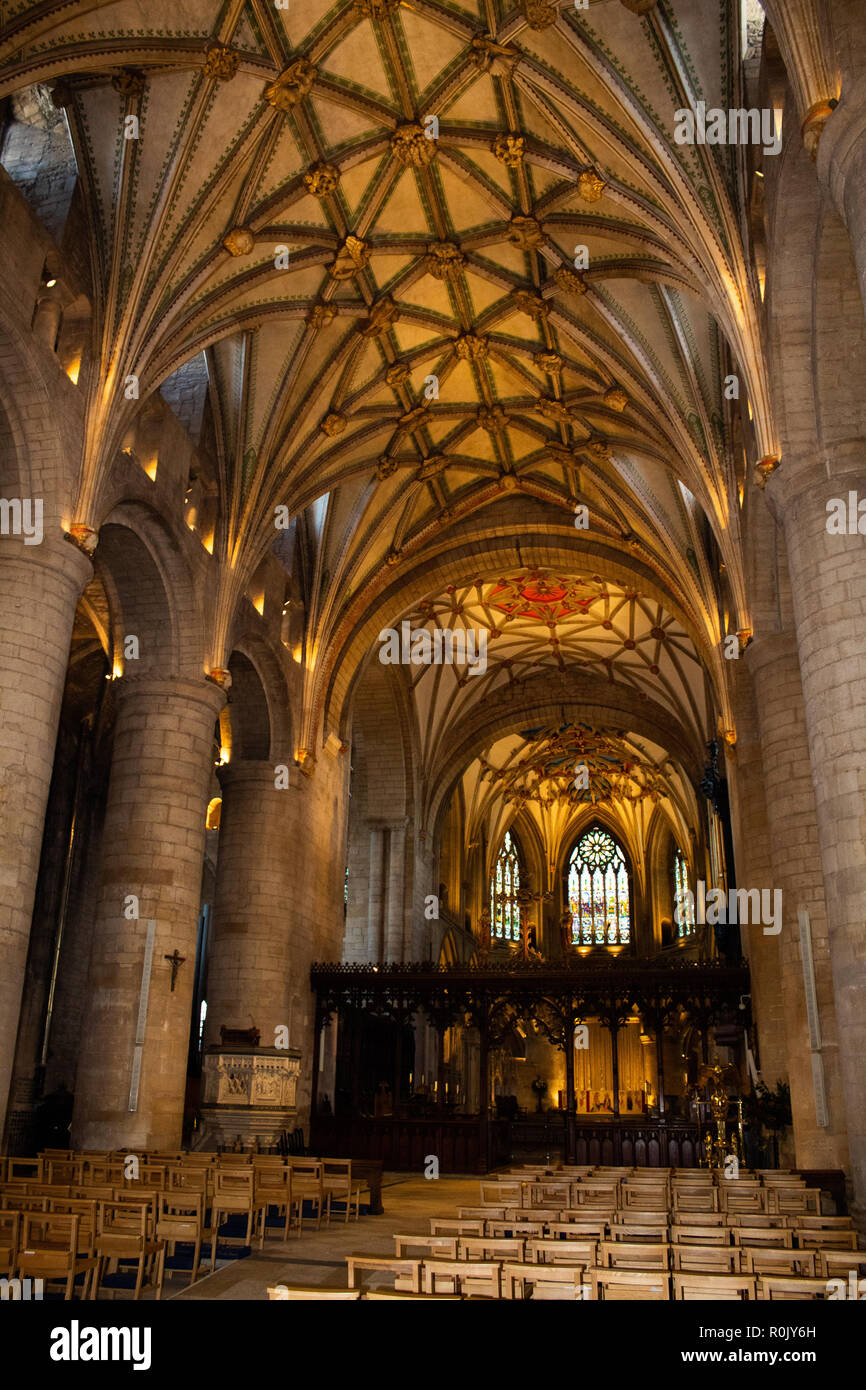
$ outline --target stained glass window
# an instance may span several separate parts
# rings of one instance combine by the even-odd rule
[[[679,939],[692,934],[694,930],[694,909],[690,893],[686,862],[681,852],[677,847],[674,857],[674,918],[676,934]]]
[[[516,843],[509,830],[505,835],[495,866],[490,887],[490,901],[492,932],[494,938],[513,941],[520,940],[520,907],[516,899],[520,884],[520,860]]]
[[[595,825],[582,836],[572,852],[568,869],[568,896],[572,919],[572,939],[575,945],[618,945],[630,942],[630,892],[628,872],[623,848],[605,829]]]

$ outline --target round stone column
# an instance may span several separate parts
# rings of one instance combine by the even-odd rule
[[[142,677],[125,677],[116,685],[117,713],[104,833],[100,892],[94,925],[72,1130],[76,1148],[178,1148],[181,1139],[208,793],[213,767],[214,724],[225,699],[222,689],[207,681]],[[149,971],[144,972],[150,922],[155,922]],[[143,1030],[139,1033],[144,973],[148,994]],[[167,958],[177,952],[184,962],[175,973]],[[137,907],[138,918],[126,915]]]
[[[743,657],[754,679],[759,725],[774,888],[782,891],[782,929],[778,937],[779,973],[774,983],[782,1001],[797,1166],[807,1168],[839,1168],[847,1165],[846,1105],[841,1078],[838,1034],[814,790],[806,730],[801,678],[793,631],[756,637]],[[815,984],[821,1031],[821,1056],[829,1122],[825,1127],[818,1123],[798,915],[801,908],[809,913]],[[759,925],[748,927],[751,957],[753,940],[764,933]]]
[[[207,972],[207,1014],[202,1113],[215,1138],[273,1141],[283,1129],[302,1125],[308,1120],[313,1071],[318,1066],[309,973],[313,959],[339,959],[344,923],[346,760],[324,757],[310,778],[291,767],[288,786],[276,786],[276,766],[264,761],[232,762],[218,771],[223,790],[212,935]],[[221,1028],[231,1029],[235,1039],[254,1028],[260,1040],[227,1042],[221,1038]]]
[[[62,538],[27,547],[20,538],[0,538],[0,806],[0,1098],[0,1135],[7,1107],[45,815],[75,611],[81,593],[93,570],[84,553]]]
[[[854,1201],[861,1218],[866,1218],[866,1032],[866,726],[866,535],[828,533],[827,501],[831,499],[866,498],[866,445],[860,443],[845,459],[834,476],[815,479],[792,496],[785,497],[780,476],[777,502],[782,513],[788,556],[825,887],[829,945],[846,1105]]]
[[[299,869],[295,819],[291,813],[291,802],[300,794],[295,786],[276,788],[275,765],[269,761],[243,760],[218,768],[222,794],[212,932],[207,971],[207,1011],[206,1036],[209,1043],[219,1043],[220,1026],[236,1030],[257,1028],[264,1046],[273,1046],[277,1029],[290,1026],[291,897]],[[290,777],[297,780],[301,775],[293,768]]]

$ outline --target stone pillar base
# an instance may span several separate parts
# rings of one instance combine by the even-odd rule
[[[247,1046],[221,1047],[208,1048],[203,1059],[201,1119],[207,1130],[207,1145],[231,1146],[240,1138],[244,1147],[251,1147],[256,1141],[265,1146],[276,1145],[283,1130],[296,1128],[298,1113],[296,1092],[300,1068],[301,1051]]]

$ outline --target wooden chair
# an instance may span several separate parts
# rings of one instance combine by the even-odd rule
[[[585,1267],[581,1265],[562,1265],[515,1263],[505,1263],[502,1267],[502,1298],[510,1300],[519,1299],[532,1299],[536,1301],[581,1301],[589,1297],[591,1286],[584,1282]]]
[[[526,1263],[543,1264],[580,1265],[587,1267],[594,1265],[596,1260],[597,1242],[588,1240],[562,1240],[554,1238],[533,1238],[526,1241],[525,1254],[524,1258]]]
[[[509,1213],[505,1205],[495,1207],[461,1206],[457,1207],[457,1219],[481,1220],[494,1219],[506,1219]],[[518,1209],[518,1214],[514,1219],[523,1219],[523,1209]],[[536,1212],[532,1219],[540,1219]]]
[[[607,1268],[639,1270],[667,1270],[669,1263],[669,1247],[666,1241],[652,1243],[605,1240],[599,1243],[599,1262],[602,1267]]]
[[[607,1238],[610,1222],[604,1219],[570,1220],[571,1213],[561,1213],[570,1219],[559,1221],[545,1221],[545,1228],[548,1234],[569,1240],[576,1239],[584,1239],[597,1241]]]
[[[345,1223],[347,1224],[353,1212],[355,1221],[359,1219],[362,1187],[360,1183],[352,1178],[352,1159],[323,1159],[323,1178],[325,1190],[328,1194],[330,1210],[335,1202],[345,1207]]]
[[[394,1277],[394,1291],[401,1292],[421,1293],[421,1279],[422,1259],[395,1258],[367,1255],[359,1253],[347,1257],[348,1283],[350,1288],[362,1288],[360,1274],[361,1270],[391,1273]]]
[[[675,1215],[699,1213],[701,1214],[718,1212],[718,1188],[706,1186],[699,1189],[678,1190],[674,1187],[672,1194],[672,1210]]]
[[[97,1229],[99,1203],[96,1199],[50,1198],[47,1207],[48,1211],[66,1215],[79,1215],[78,1248],[80,1254],[93,1254],[95,1249],[95,1241]]]
[[[811,1251],[797,1250],[774,1247],[749,1247],[741,1249],[741,1269],[745,1273],[806,1277],[815,1277],[815,1253]]]
[[[484,1236],[482,1237],[460,1237],[457,1243],[457,1259],[475,1262],[498,1260],[509,1260],[515,1262],[523,1262],[525,1240],[519,1237],[499,1238]]]
[[[467,1236],[476,1235],[482,1235],[495,1239],[514,1237],[521,1237],[525,1239],[529,1237],[539,1238],[543,1237],[546,1223],[538,1221],[501,1221],[495,1220],[484,1223],[484,1232],[463,1232],[459,1233]]]
[[[461,1294],[427,1294],[423,1292],[402,1292],[395,1290],[370,1290],[363,1293],[363,1301],[380,1301],[392,1299],[430,1301],[461,1301]]]
[[[161,1243],[152,1235],[154,1223],[150,1202],[128,1202],[116,1201],[99,1205],[94,1248],[97,1264],[94,1280],[94,1296],[98,1297],[100,1289],[107,1278],[125,1277],[132,1272],[129,1268],[121,1271],[120,1263],[135,1267],[135,1281],[133,1287],[133,1299],[138,1300],[143,1289],[156,1283],[156,1263],[161,1251]],[[112,1298],[115,1290],[111,1286],[110,1290]]]
[[[857,1277],[861,1277],[862,1266],[866,1263],[866,1251],[861,1252],[848,1250],[828,1249],[813,1247],[816,1260],[816,1275],[828,1278],[847,1278],[852,1269]]]
[[[458,1260],[458,1237],[447,1235],[428,1235],[395,1234],[394,1238],[396,1258],[415,1258],[407,1254],[408,1251],[419,1251],[422,1259],[442,1258],[453,1260]]]
[[[24,1157],[8,1156],[6,1162],[7,1171],[4,1178],[5,1182],[12,1182],[18,1178],[28,1182],[42,1182],[44,1175],[44,1159],[37,1157]]]
[[[754,1300],[756,1295],[756,1282],[754,1277],[741,1274],[704,1274],[679,1271],[673,1274],[674,1300],[679,1301],[731,1301]]]
[[[570,1206],[573,1184],[567,1179],[554,1180],[550,1179],[539,1180],[525,1183],[523,1195],[523,1205],[529,1208],[537,1207],[564,1206]]]
[[[185,1165],[168,1165],[166,1176],[166,1192],[182,1192],[192,1194],[200,1194],[205,1200],[205,1207],[209,1205],[208,1198],[212,1189],[211,1168],[202,1166],[191,1167]]]
[[[359,1301],[362,1295],[360,1289],[335,1289],[320,1287],[305,1287],[297,1286],[277,1285],[267,1287],[268,1301]]]
[[[170,1277],[177,1272],[189,1274],[189,1288],[196,1282],[199,1274],[204,1230],[204,1198],[201,1193],[169,1191],[160,1196],[155,1225],[155,1238],[160,1246],[156,1279],[156,1298],[161,1300],[164,1281],[166,1274]],[[177,1244],[192,1245],[191,1263],[188,1270],[181,1262],[176,1250]]]
[[[548,1223],[546,1222],[559,1220],[562,1215],[561,1209],[556,1207],[548,1208],[506,1208],[503,1219],[513,1221],[520,1221],[530,1219],[535,1222]],[[488,1220],[501,1219],[488,1214]]]
[[[775,1213],[721,1213],[724,1223],[730,1227],[738,1226],[756,1228],[763,1227],[769,1229],[783,1229],[793,1224],[786,1216]]]
[[[788,1225],[806,1230],[837,1231],[850,1231],[853,1227],[853,1218],[849,1215],[840,1216],[830,1215],[816,1215],[812,1216],[795,1216],[786,1218]]]
[[[618,1184],[606,1182],[600,1183],[591,1181],[572,1184],[572,1199],[573,1205],[589,1210],[598,1210],[615,1211],[617,1207]]]
[[[594,1268],[590,1273],[592,1301],[669,1301],[670,1281],[667,1272],[656,1271]]]
[[[264,1217],[263,1224],[264,1234],[267,1235],[267,1217],[269,1208],[275,1207],[279,1216],[284,1216],[282,1239],[287,1241],[294,1216],[300,1228],[300,1198],[294,1194],[292,1183],[292,1170],[280,1161],[279,1166],[253,1167],[254,1179],[254,1189],[256,1196],[264,1205]]]
[[[522,1208],[525,1203],[524,1193],[527,1183],[519,1181],[509,1182],[480,1182],[480,1202],[483,1207],[501,1205],[514,1206]]]
[[[439,1292],[481,1295],[493,1299],[500,1299],[500,1263],[443,1260],[424,1261],[422,1269],[422,1286],[425,1293],[435,1294]]]
[[[632,1242],[667,1243],[669,1227],[666,1221],[664,1226],[652,1225],[629,1221],[627,1225],[618,1223],[610,1226],[610,1239],[614,1241]]]
[[[624,1209],[639,1209],[643,1211],[650,1211],[667,1213],[669,1202],[667,1185],[657,1186],[643,1183],[635,1185],[630,1181],[620,1185],[619,1197],[620,1207]]]
[[[767,1191],[757,1183],[753,1183],[739,1179],[728,1179],[718,1188],[720,1209],[725,1212],[751,1214],[767,1212]]]
[[[703,1247],[712,1246],[724,1248],[731,1248],[730,1229],[724,1226],[683,1225],[674,1223],[669,1227],[671,1243],[680,1246],[694,1246]]]
[[[858,1247],[857,1240],[857,1233],[852,1230],[821,1230],[797,1225],[793,1230],[799,1249],[811,1249],[856,1251]]]
[[[734,1240],[734,1244],[744,1248],[748,1247],[786,1249],[791,1249],[793,1244],[793,1233],[789,1228],[779,1229],[772,1229],[739,1225],[730,1228]]]
[[[303,1205],[306,1200],[311,1203],[316,1224],[316,1230],[320,1228],[323,1215],[328,1225],[330,1221],[330,1192],[326,1189],[324,1181],[324,1163],[320,1160],[294,1157],[291,1161],[291,1179],[293,1196],[299,1198],[301,1217],[299,1224],[299,1237],[303,1226]]]
[[[634,1224],[646,1226],[661,1230],[667,1229],[671,1219],[668,1211],[654,1210],[646,1210],[635,1208],[623,1208],[613,1214],[610,1226],[612,1232],[617,1226]]]
[[[486,1228],[492,1225],[512,1224],[513,1223],[486,1222],[482,1219],[467,1220],[444,1218],[430,1218],[430,1230],[432,1235],[471,1236],[480,1236],[486,1234]]]
[[[757,1278],[757,1298],[763,1301],[790,1301],[825,1300],[829,1298],[826,1280],[818,1278],[798,1278],[775,1275],[763,1275]]]
[[[18,1211],[0,1210],[0,1275],[11,1276],[13,1272],[19,1241],[21,1222],[21,1215]]]
[[[37,1213],[27,1212],[21,1217],[20,1246],[15,1259],[15,1272],[19,1278],[42,1279],[45,1284],[60,1283],[64,1286],[64,1301],[71,1301],[77,1279],[82,1278],[81,1299],[91,1297],[97,1262],[92,1254],[83,1255],[79,1253],[79,1216],[50,1213]]]
[[[735,1274],[741,1272],[739,1250],[731,1246],[711,1245],[677,1244],[672,1246],[672,1263],[674,1271],[698,1273],[728,1273]]]
[[[820,1189],[777,1185],[768,1189],[768,1211],[788,1215],[820,1215],[821,1194]]]
[[[211,1209],[212,1235],[211,1269],[215,1268],[219,1229],[222,1217],[239,1214],[247,1216],[244,1244],[250,1246],[254,1227],[259,1233],[259,1249],[263,1249],[265,1206],[264,1201],[255,1193],[255,1175],[252,1167],[233,1169],[219,1166],[214,1174],[214,1190]]]

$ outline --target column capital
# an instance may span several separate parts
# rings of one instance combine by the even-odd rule
[[[818,457],[779,473],[769,480],[764,495],[776,521],[781,524],[793,513],[801,512],[804,506],[814,505],[820,508],[822,517],[826,517],[825,504],[830,497],[847,496],[848,490],[857,490],[866,498],[866,439],[855,438],[828,445],[822,452],[824,458]]]
[[[765,667],[776,665],[781,657],[787,655],[796,655],[796,637],[792,627],[782,631],[769,632],[757,635],[749,644],[743,654],[746,668],[753,677],[763,671]]]
[[[288,789],[297,790],[302,784],[300,770],[292,762],[286,763],[278,759],[271,760],[257,759],[236,759],[220,765],[217,769],[217,777],[224,793],[235,787],[249,787],[264,791],[275,791],[279,790],[275,785],[276,768],[280,766],[288,766],[289,774]]]
[[[59,575],[81,593],[93,575],[93,566],[89,557],[60,532],[47,535],[39,544],[29,545],[19,536],[0,536],[0,565],[17,564],[26,567],[39,566],[54,575]]]
[[[138,699],[148,702],[168,699],[201,704],[211,711],[215,720],[226,704],[226,693],[217,685],[203,678],[199,680],[182,677],[145,675],[125,674],[114,682],[115,696],[120,704],[126,704]]]

